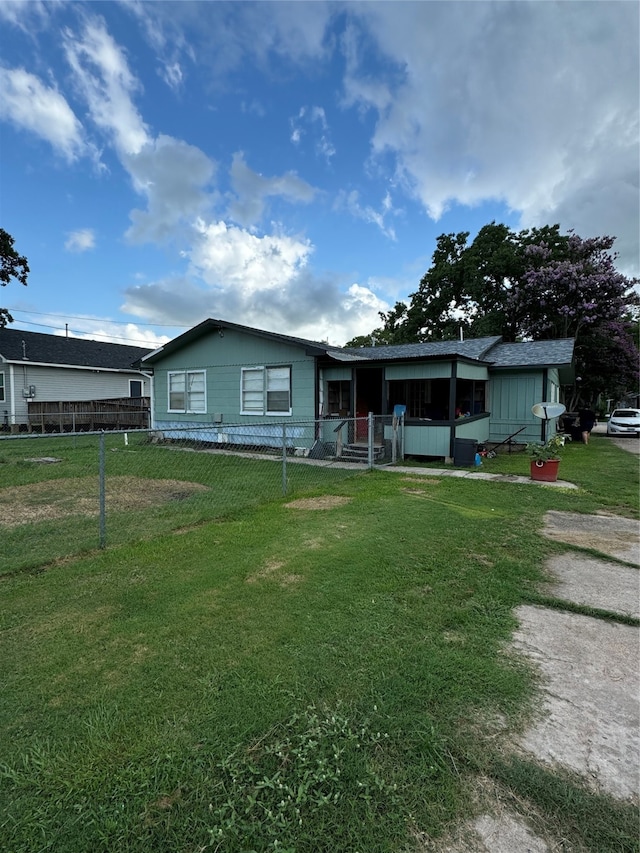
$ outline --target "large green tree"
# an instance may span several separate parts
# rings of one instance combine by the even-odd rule
[[[14,248],[14,238],[3,229],[0,228],[0,285],[5,286],[14,278],[20,283],[25,286],[27,285],[27,279],[29,272],[29,267],[26,257],[19,255]],[[14,321],[7,308],[0,308],[0,329],[9,323]]]
[[[550,339],[571,336],[576,339],[576,364],[581,381],[573,390],[576,403],[592,401],[601,393],[617,399],[638,387],[638,348],[630,330],[638,312],[637,281],[625,277],[615,267],[614,239],[608,236],[584,239],[571,232],[562,234],[558,224],[516,232],[504,225],[493,222],[483,227],[471,243],[467,232],[439,236],[430,266],[408,304],[398,303],[389,313],[380,315],[383,325],[371,334],[380,343],[401,343],[453,339],[463,333],[465,337],[500,335],[505,341]],[[367,336],[350,342],[356,345],[371,338]]]

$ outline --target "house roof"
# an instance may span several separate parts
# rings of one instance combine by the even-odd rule
[[[132,369],[133,364],[151,351],[147,348],[143,348],[91,340],[37,333],[7,328],[0,328],[0,358],[10,362],[25,362],[122,370]]]
[[[439,341],[411,344],[395,345],[384,345],[372,347],[332,349],[329,354],[338,360],[345,361],[368,361],[420,359],[457,356],[474,360],[486,360],[490,349],[501,341],[499,335],[474,339]]]
[[[511,343],[498,343],[487,356],[493,367],[502,368],[514,367],[555,366],[568,365],[572,363],[575,340],[570,338],[552,340]]]
[[[194,341],[206,334],[214,332],[223,334],[225,329],[241,331],[241,332],[302,347],[311,355],[324,355],[330,348],[328,344],[290,336],[278,333],[270,332],[214,318],[209,318],[153,351],[147,353],[143,358],[144,364],[149,364],[180,349],[185,345]]]
[[[570,339],[517,343],[503,343],[500,336],[429,342],[422,343],[355,348],[332,346],[326,343],[270,332],[217,319],[209,318],[166,344],[143,357],[143,364],[152,364],[204,335],[212,333],[224,334],[224,329],[233,329],[249,334],[301,347],[310,355],[323,356],[342,363],[358,363],[422,359],[451,358],[462,358],[486,363],[494,367],[568,366],[572,363],[574,340]]]

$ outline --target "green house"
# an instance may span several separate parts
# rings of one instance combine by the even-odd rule
[[[378,416],[404,415],[404,452],[409,455],[451,458],[456,438],[498,443],[511,437],[518,442],[545,440],[545,431],[556,427],[533,416],[531,406],[542,401],[558,402],[561,384],[572,381],[573,339],[505,344],[499,337],[349,349],[265,331],[210,318],[141,359],[142,369],[152,373],[152,427],[170,438],[204,438],[209,431],[215,443],[280,447],[284,435],[289,445],[309,453],[316,442],[331,442],[337,423],[354,417],[351,440],[365,440],[368,413]],[[316,425],[310,433],[309,421]]]

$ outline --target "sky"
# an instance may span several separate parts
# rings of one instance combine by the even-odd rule
[[[628,276],[639,275],[639,3],[614,0],[389,2],[64,2],[0,0],[0,226],[10,233],[31,267],[26,289],[15,281],[0,292],[0,304],[12,310],[15,328],[104,339],[153,348],[209,317],[338,345],[381,326],[379,314],[410,298],[429,266],[440,233],[476,232],[492,220],[519,229],[558,223],[584,237],[615,235],[618,268]]]

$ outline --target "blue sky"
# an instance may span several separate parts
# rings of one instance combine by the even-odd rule
[[[32,268],[27,289],[14,282],[0,292],[1,303],[12,310],[16,328],[77,334],[154,347],[210,316],[274,331],[340,344],[379,325],[379,314],[417,289],[441,233],[476,230],[494,219],[518,229],[557,222],[583,236],[615,235],[619,268],[628,275],[638,275],[639,9],[637,2],[551,0],[340,3],[308,2],[0,2],[0,15],[0,226],[11,234]]]

